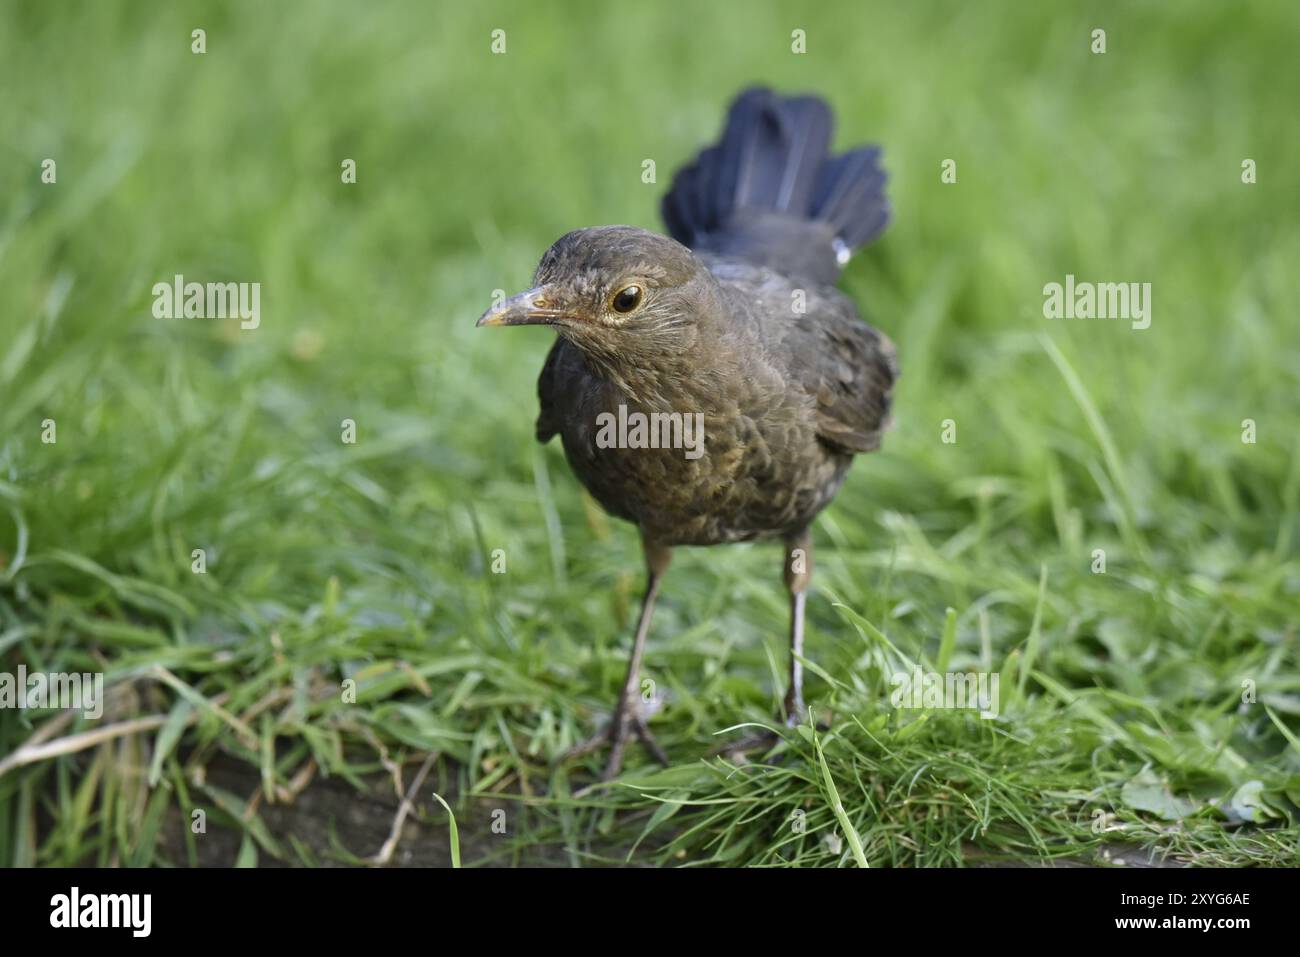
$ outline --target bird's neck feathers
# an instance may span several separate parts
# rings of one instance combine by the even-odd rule
[[[699,329],[690,323],[659,329],[641,329],[634,333],[610,337],[571,339],[584,356],[591,371],[612,386],[623,396],[648,410],[669,410],[678,404],[688,390],[682,376],[684,367],[683,356],[699,353]]]

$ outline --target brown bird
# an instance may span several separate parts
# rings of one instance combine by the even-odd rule
[[[801,665],[805,596],[811,573],[810,523],[838,492],[855,454],[877,449],[887,424],[897,366],[891,341],[859,319],[854,303],[833,287],[851,252],[879,234],[890,218],[878,148],[861,148],[830,157],[831,112],[817,97],[782,98],[765,89],[750,89],[733,101],[721,140],[678,173],[662,207],[670,238],[626,225],[579,229],[560,238],[541,258],[532,289],[499,303],[477,320],[480,326],[546,324],[559,332],[540,376],[537,438],[544,443],[559,434],[572,471],[607,512],[635,524],[641,532],[648,580],[624,684],[607,730],[572,753],[610,746],[605,779],[619,773],[628,736],[634,733],[658,760],[666,762],[639,705],[638,676],[655,603],[673,547],[776,538],[785,542],[784,577],[790,596],[790,675],[783,716],[792,724],[804,715]]]

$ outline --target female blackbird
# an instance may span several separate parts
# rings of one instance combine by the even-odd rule
[[[567,460],[583,484],[608,512],[638,526],[649,576],[626,677],[608,730],[573,753],[610,745],[605,778],[618,774],[627,737],[635,733],[657,759],[666,761],[639,707],[638,674],[654,605],[674,545],[709,545],[773,537],[785,542],[785,582],[791,597],[790,685],[783,704],[787,721],[800,721],[804,603],[811,570],[810,523],[838,492],[855,454],[875,450],[888,423],[891,392],[898,372],[892,343],[859,319],[854,304],[833,286],[850,253],[879,234],[890,218],[878,148],[863,148],[830,157],[831,112],[817,97],[782,98],[765,89],[750,89],[733,101],[721,140],[678,173],[662,207],[670,238],[626,225],[581,229],[561,237],[542,257],[532,289],[498,304],[479,318],[478,326],[550,324],[559,334],[539,378],[540,413],[535,433],[543,443],[560,434]],[[682,446],[690,422],[703,422],[703,448]]]

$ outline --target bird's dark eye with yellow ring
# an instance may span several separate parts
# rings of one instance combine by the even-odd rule
[[[613,297],[612,308],[619,313],[628,313],[636,309],[642,301],[643,293],[639,285],[631,284],[623,288]]]

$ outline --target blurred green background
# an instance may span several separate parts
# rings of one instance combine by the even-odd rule
[[[161,838],[173,816],[201,803],[241,837],[239,862],[312,859],[257,825],[257,794],[213,794],[200,771],[217,754],[256,767],[265,797],[310,770],[359,782],[389,759],[413,770],[431,751],[469,829],[477,796],[511,802],[512,833],[466,856],[516,862],[530,845],[562,847],[568,862],[635,859],[692,864],[851,864],[850,828],[872,864],[963,864],[983,855],[1024,859],[1097,855],[1118,842],[1205,863],[1293,862],[1300,817],[1300,676],[1296,673],[1299,327],[1296,310],[1299,13],[1293,4],[745,3],[4,3],[0,28],[0,669],[103,670],[113,692],[103,723],[0,712],[0,762],[40,730],[51,741],[144,714],[168,723],[2,768],[0,862],[185,863]],[[837,147],[881,143],[896,217],[886,234],[849,266],[842,285],[898,344],[903,374],[883,452],[862,459],[815,531],[819,571],[810,605],[811,702],[830,723],[820,761],[808,731],[771,773],[734,774],[707,754],[721,728],[771,717],[783,672],[785,602],[772,546],[684,551],[668,576],[646,669],[671,695],[655,726],[678,765],[602,793],[572,797],[586,771],[548,764],[613,701],[641,581],[636,535],[586,502],[558,449],[533,442],[534,384],[552,334],[473,330],[494,289],[521,290],[545,247],[570,228],[611,222],[659,229],[658,204],[675,168],[716,137],[730,97],[754,82],[826,96],[838,115]],[[1001,670],[1006,703],[999,721],[887,708],[888,674],[912,660]],[[179,273],[195,281],[261,282],[261,325],[151,317],[151,285]],[[1065,278],[1153,284],[1153,324],[1043,318],[1042,287]],[[823,770],[835,781],[851,820],[836,818]],[[207,550],[207,574],[191,573],[192,549]],[[940,442],[942,420],[957,421],[957,444]],[[356,421],[356,445],[340,442],[341,420]],[[791,30],[806,30],[807,53],[791,53]],[[357,703],[339,700],[344,678],[357,680]],[[340,182],[342,160],[356,160],[357,183]],[[959,180],[941,184],[940,162],[952,158]],[[1094,28],[1106,29],[1106,53],[1089,51]],[[645,158],[656,160],[658,184],[641,183]],[[492,30],[506,31],[506,54],[491,54]],[[40,182],[44,159],[57,161],[57,183]],[[1242,160],[1257,163],[1258,183],[1242,184]],[[488,569],[495,548],[506,552],[507,574]],[[787,825],[793,807],[806,809],[807,830]],[[940,649],[949,607],[955,645]]]

